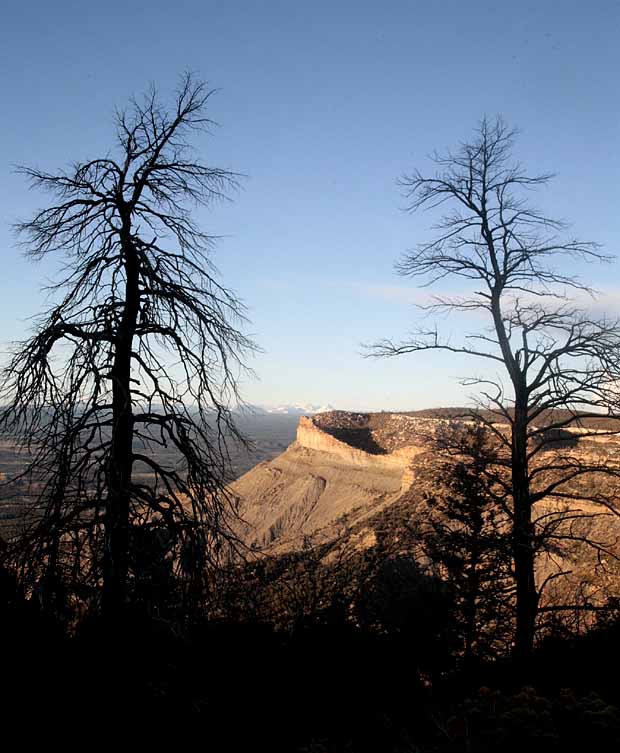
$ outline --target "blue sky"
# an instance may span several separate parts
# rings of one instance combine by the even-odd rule
[[[248,175],[233,202],[197,214],[206,230],[222,237],[214,257],[223,279],[248,304],[251,332],[265,352],[251,362],[260,379],[243,384],[246,400],[257,403],[316,402],[354,409],[400,409],[464,403],[467,393],[457,378],[479,372],[478,364],[430,354],[381,362],[361,358],[361,343],[406,334],[418,317],[412,303],[424,294],[392,271],[395,259],[428,235],[429,216],[404,214],[396,178],[414,167],[428,168],[427,154],[467,139],[482,115],[500,113],[522,131],[515,154],[535,172],[553,171],[558,177],[535,201],[551,216],[569,219],[577,236],[600,242],[610,254],[620,250],[620,103],[620,4],[614,1],[568,2],[348,2],[223,1],[82,3],[60,1],[6,4],[0,31],[0,91],[2,95],[3,137],[0,141],[0,247],[3,261],[0,279],[0,347],[27,332],[27,318],[43,307],[39,286],[54,274],[55,260],[35,265],[23,260],[9,228],[45,202],[46,196],[33,194],[11,167],[18,162],[50,169],[106,152],[112,143],[112,110],[153,81],[166,97],[185,68],[193,70],[219,91],[211,100],[211,117],[220,124],[211,137],[196,142],[207,162]],[[604,305],[618,309],[620,266],[586,269],[586,277],[604,291]],[[441,326],[457,335],[464,323],[447,321]]]

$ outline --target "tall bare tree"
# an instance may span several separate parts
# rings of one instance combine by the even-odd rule
[[[65,256],[62,278],[50,288],[56,302],[38,321],[31,339],[18,343],[0,378],[0,430],[10,433],[31,458],[24,474],[33,484],[34,504],[27,529],[6,551],[39,589],[51,582],[101,591],[104,614],[114,616],[123,608],[132,578],[137,546],[157,542],[161,557],[194,584],[217,555],[218,542],[227,535],[226,508],[227,436],[237,436],[230,407],[237,398],[237,377],[252,343],[242,332],[243,306],[234,294],[219,283],[208,254],[213,239],[197,226],[187,206],[211,204],[237,185],[234,172],[205,165],[190,145],[189,137],[213,124],[206,114],[211,90],[188,74],[182,78],[170,108],[161,104],[154,88],[116,115],[116,144],[113,152],[53,174],[28,167],[19,169],[35,187],[51,192],[56,201],[16,227],[30,258],[37,260],[53,254]],[[178,460],[167,461],[161,449],[175,450]]]
[[[582,513],[569,505],[584,500],[609,506],[613,501],[592,484],[575,491],[576,481],[583,476],[617,472],[606,463],[589,463],[571,452],[544,453],[557,443],[557,431],[577,432],[582,439],[597,433],[617,433],[617,424],[604,423],[606,416],[618,413],[619,322],[596,318],[572,302],[573,295],[594,292],[569,270],[574,261],[606,261],[597,244],[563,237],[567,228],[562,222],[549,218],[528,203],[527,193],[548,183],[552,175],[529,175],[512,157],[515,134],[500,118],[490,121],[483,118],[472,140],[444,155],[433,155],[438,172],[429,178],[418,171],[401,179],[410,211],[441,207],[446,209],[435,227],[436,237],[404,255],[397,266],[399,273],[431,285],[450,277],[465,280],[466,291],[462,296],[437,297],[428,308],[431,313],[475,312],[487,318],[489,325],[457,342],[441,337],[436,326],[417,330],[404,342],[385,340],[372,347],[373,354],[387,357],[438,350],[474,357],[499,370],[508,379],[467,380],[479,386],[485,404],[496,417],[486,422],[509,451],[511,482],[512,547],[516,584],[516,655],[527,656],[532,649],[540,592],[535,581],[535,559],[540,535],[570,535],[559,531],[562,521]],[[544,499],[567,505],[554,517],[544,513],[537,522],[534,507]],[[510,425],[509,433],[498,427],[499,421]]]

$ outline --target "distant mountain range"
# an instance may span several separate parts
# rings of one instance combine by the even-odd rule
[[[285,415],[292,416],[313,415],[334,410],[334,407],[330,405],[320,405],[307,403],[303,404],[284,404],[275,406],[271,405],[249,405],[244,408],[244,412],[260,415]]]

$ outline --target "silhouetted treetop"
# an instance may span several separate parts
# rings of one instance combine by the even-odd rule
[[[580,502],[592,502],[614,511],[617,500],[589,492],[587,483],[577,495],[572,491],[575,482],[595,479],[601,475],[620,476],[618,468],[610,463],[566,454],[566,440],[557,448],[559,432],[577,431],[581,439],[619,432],[615,421],[620,415],[620,322],[607,318],[597,318],[570,299],[573,294],[594,292],[570,269],[571,260],[608,261],[596,243],[566,237],[566,223],[550,218],[530,204],[531,190],[548,184],[551,174],[530,175],[512,156],[516,133],[500,118],[482,120],[471,138],[452,152],[434,155],[435,174],[429,176],[416,169],[401,179],[410,211],[442,207],[443,214],[434,226],[435,236],[404,254],[397,266],[398,273],[430,286],[448,278],[465,278],[469,283],[461,295],[437,295],[426,308],[428,314],[475,312],[487,320],[472,331],[456,338],[440,334],[437,324],[418,327],[401,343],[386,338],[370,348],[373,355],[387,357],[438,350],[480,359],[490,368],[489,374],[462,380],[479,391],[479,407],[471,416],[482,421],[508,453],[511,477],[507,495],[512,517],[512,548],[516,585],[516,653],[525,658],[532,650],[540,594],[534,569],[539,537],[547,537],[548,529],[532,514],[534,505],[547,499],[572,505],[564,516],[581,515]],[[555,444],[558,453],[544,453]]]

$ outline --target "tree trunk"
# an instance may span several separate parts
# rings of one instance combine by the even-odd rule
[[[474,494],[472,499],[473,515],[473,522],[470,542],[471,554],[468,564],[469,568],[466,580],[465,637],[464,665],[468,669],[473,662],[474,654],[474,647],[478,633],[476,625],[478,613],[478,604],[481,590],[479,573],[481,556],[480,546],[482,534],[482,520],[479,514],[478,497]]]
[[[122,242],[126,280],[124,305],[114,345],[114,355],[111,375],[113,394],[113,420],[110,455],[108,467],[108,492],[105,527],[104,577],[102,603],[102,610],[105,617],[112,620],[119,616],[123,609],[126,595],[129,545],[129,518],[133,457],[133,416],[131,396],[131,371],[132,347],[139,307],[139,275],[137,255],[127,227],[123,234]]]
[[[501,312],[500,300],[501,290],[495,289],[492,300],[492,312],[496,331],[504,362],[511,378],[515,394],[514,422],[512,428],[511,452],[513,507],[512,547],[516,590],[516,626],[514,648],[514,657],[524,661],[525,668],[533,648],[538,599],[535,580],[533,528],[531,517],[530,483],[527,450],[528,422],[528,393],[525,370],[521,369],[518,361],[512,352]],[[491,241],[489,245],[491,257],[496,258]],[[500,269],[496,266],[496,275],[500,277]]]
[[[533,532],[529,486],[529,474],[527,454],[527,401],[518,395],[515,404],[515,413],[512,434],[512,478],[514,514],[513,529],[513,554],[516,588],[516,629],[514,649],[515,658],[527,661],[531,655],[533,647],[538,598],[535,581],[535,566]]]

